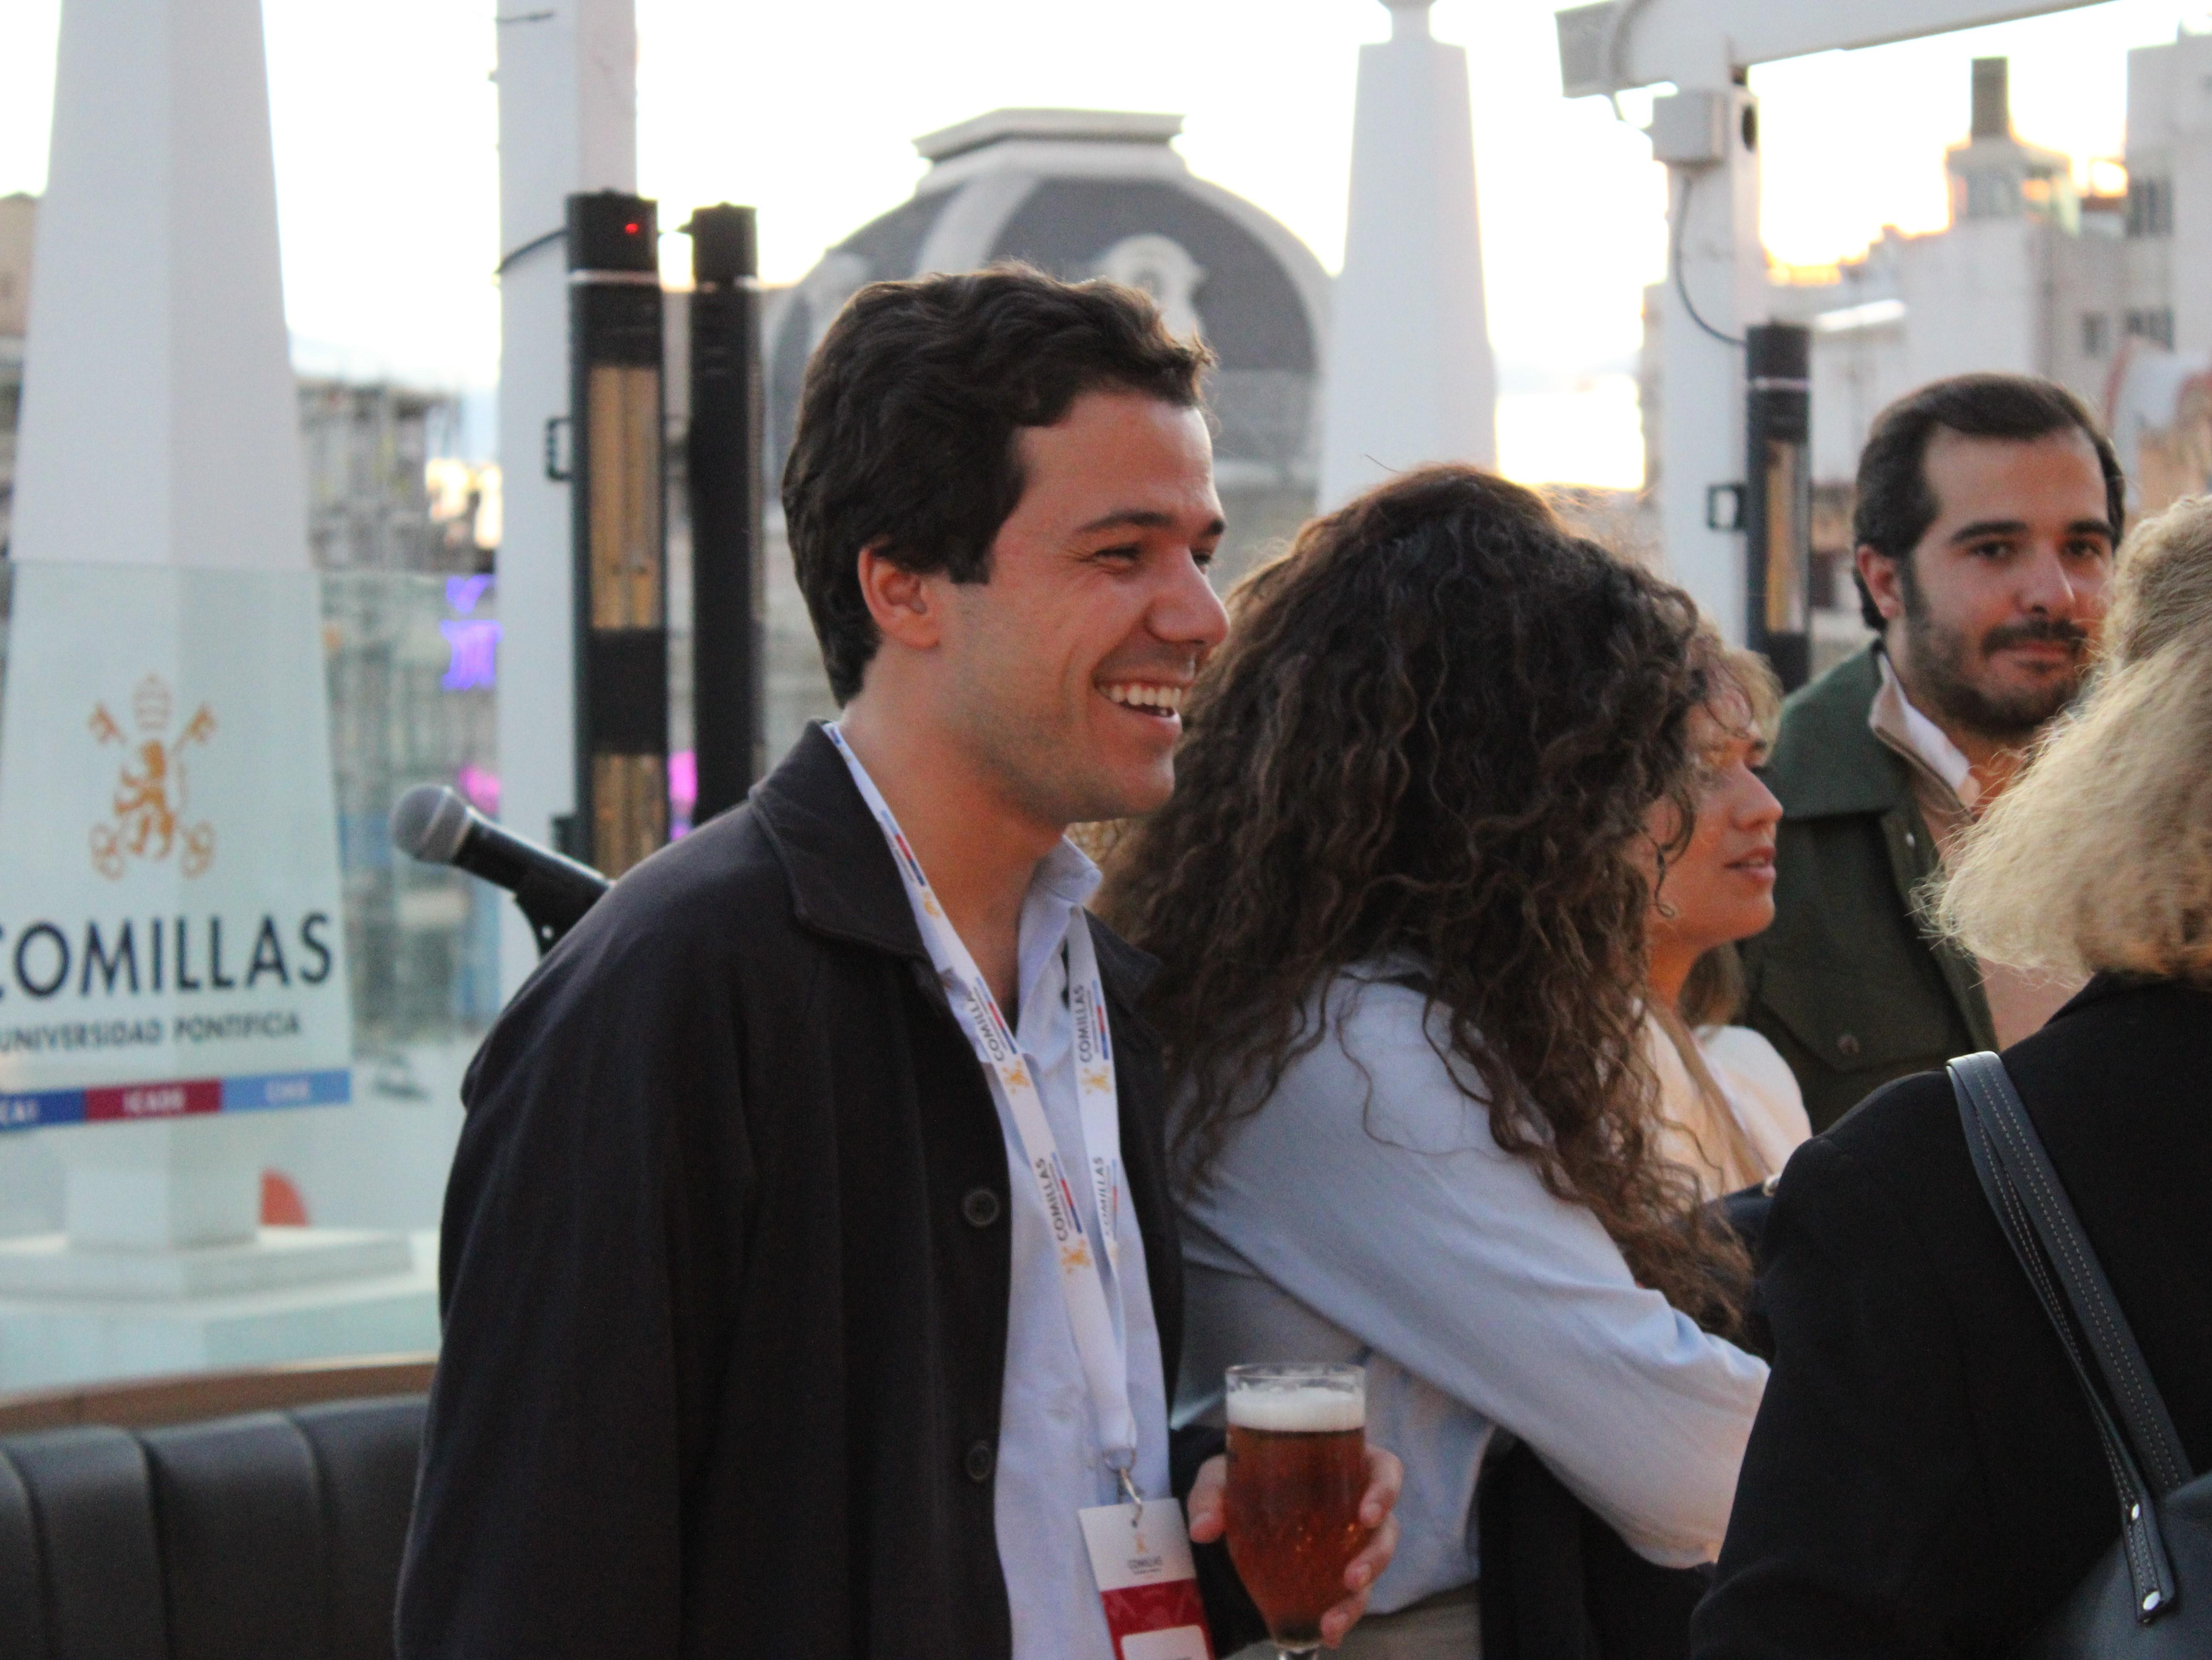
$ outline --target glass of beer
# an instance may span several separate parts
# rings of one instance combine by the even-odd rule
[[[1297,1363],[1239,1365],[1226,1371],[1227,1459],[1226,1542],[1237,1572],[1283,1654],[1304,1654],[1320,1647],[1322,1616],[1347,1596],[1343,1573],[1371,1531],[1358,1520],[1366,1481],[1364,1369],[1349,1364]]]

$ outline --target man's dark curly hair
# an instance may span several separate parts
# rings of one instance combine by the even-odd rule
[[[1942,428],[1968,436],[2027,441],[2077,429],[2092,442],[2102,471],[2112,539],[2117,547],[2125,525],[2125,480],[2114,447],[2081,400],[2064,386],[2043,378],[2008,374],[1975,373],[1933,382],[1891,403],[1877,415],[1859,460],[1855,491],[1853,544],[1870,546],[1895,562],[1907,604],[1916,603],[1917,577],[1911,554],[1941,511],[1924,471],[1927,447]],[[1879,634],[1887,624],[1862,579],[1855,575],[1865,626]]]
[[[873,543],[899,566],[920,573],[943,571],[963,584],[988,581],[991,544],[1025,488],[1017,442],[1020,429],[1055,424],[1083,393],[1108,387],[1137,392],[1186,408],[1199,404],[1200,376],[1213,358],[1203,345],[1170,336],[1152,299],[1139,290],[1100,280],[1070,285],[1022,265],[1002,265],[979,272],[872,284],[860,290],[838,315],[808,365],[782,490],[788,538],[834,695],[841,705],[856,694],[880,640],[859,588],[857,556]]]
[[[1340,970],[1395,955],[1412,961],[1449,1039],[1437,1049],[1455,1074],[1478,1081],[1495,1142],[1537,1165],[1547,1189],[1595,1213],[1641,1281],[1714,1330],[1735,1331],[1749,1268],[1740,1245],[1698,1213],[1693,1181],[1657,1151],[1657,1085],[1642,1038],[1647,885],[1629,854],[1655,802],[1671,798],[1694,820],[1688,717],[1707,697],[1687,596],[1564,528],[1531,491],[1469,468],[1437,466],[1408,474],[1305,527],[1285,557],[1248,577],[1232,597],[1232,635],[1193,689],[1171,800],[1115,845],[1102,908],[1111,922],[1164,964],[1147,998],[1179,1090],[1171,1149],[1185,1189],[1202,1188],[1231,1128],[1264,1105],[1291,1062],[1324,1040],[1317,997]]]

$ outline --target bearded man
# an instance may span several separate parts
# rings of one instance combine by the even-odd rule
[[[2124,509],[2124,483],[2113,449],[2076,397],[2047,380],[1984,373],[1936,382],[1893,404],[1878,417],[1860,460],[1853,526],[1863,615],[1879,638],[1790,699],[1765,777],[1786,810],[1777,847],[1776,922],[1747,949],[1748,1021],[1773,1042],[1797,1075],[1814,1129],[1821,1131],[1879,1085],[1971,1051],[2003,1048],[2039,1028],[2076,989],[1977,960],[1939,942],[1922,919],[1915,892],[1938,869],[1952,841],[2014,777],[2038,733],[2077,696],[2101,623]]]

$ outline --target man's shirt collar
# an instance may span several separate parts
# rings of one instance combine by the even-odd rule
[[[1881,683],[1869,708],[1869,724],[1875,735],[1946,792],[1964,815],[1972,816],[1983,794],[1966,757],[1938,726],[1910,700],[1886,650],[1876,652]]]

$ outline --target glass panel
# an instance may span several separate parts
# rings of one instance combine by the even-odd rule
[[[1771,635],[1804,635],[1809,627],[1808,593],[1811,504],[1809,446],[1802,441],[1769,438],[1766,444],[1765,486],[1766,569],[1765,596],[1765,628]]]
[[[500,1007],[497,938],[500,893],[450,867],[425,866],[392,852],[386,822],[398,798],[422,782],[452,786],[488,816],[498,812],[495,690],[499,635],[494,579],[330,572],[319,577],[349,962],[358,1050],[374,1055],[480,1036]]]
[[[104,1333],[78,1359],[0,1340],[0,1391],[113,1374],[428,1347],[434,1343],[434,1230],[455,1136],[461,1071],[499,1006],[499,892],[472,878],[394,854],[386,822],[398,797],[424,782],[451,786],[489,815],[500,805],[495,717],[500,631],[492,578],[373,572],[178,571],[164,568],[0,563],[0,1324],[23,1314]],[[258,1193],[262,1223],[308,1227],[276,1241],[287,1262],[324,1261],[271,1301],[318,1311],[252,1325],[240,1347],[159,1350],[112,1335],[142,1316],[191,1328],[191,1298],[125,1299],[103,1326],[96,1298],[46,1301],[19,1259],[62,1227],[87,1170],[162,1125],[108,1122],[181,1116],[216,1121],[173,1127],[179,1136],[215,1134]]]
[[[598,868],[616,874],[623,873],[664,845],[668,840],[670,793],[662,759],[659,756],[596,754],[592,757],[594,830],[592,846]]]
[[[659,627],[663,622],[659,370],[652,367],[600,363],[591,368],[588,379],[591,503],[591,625],[595,628]]]

